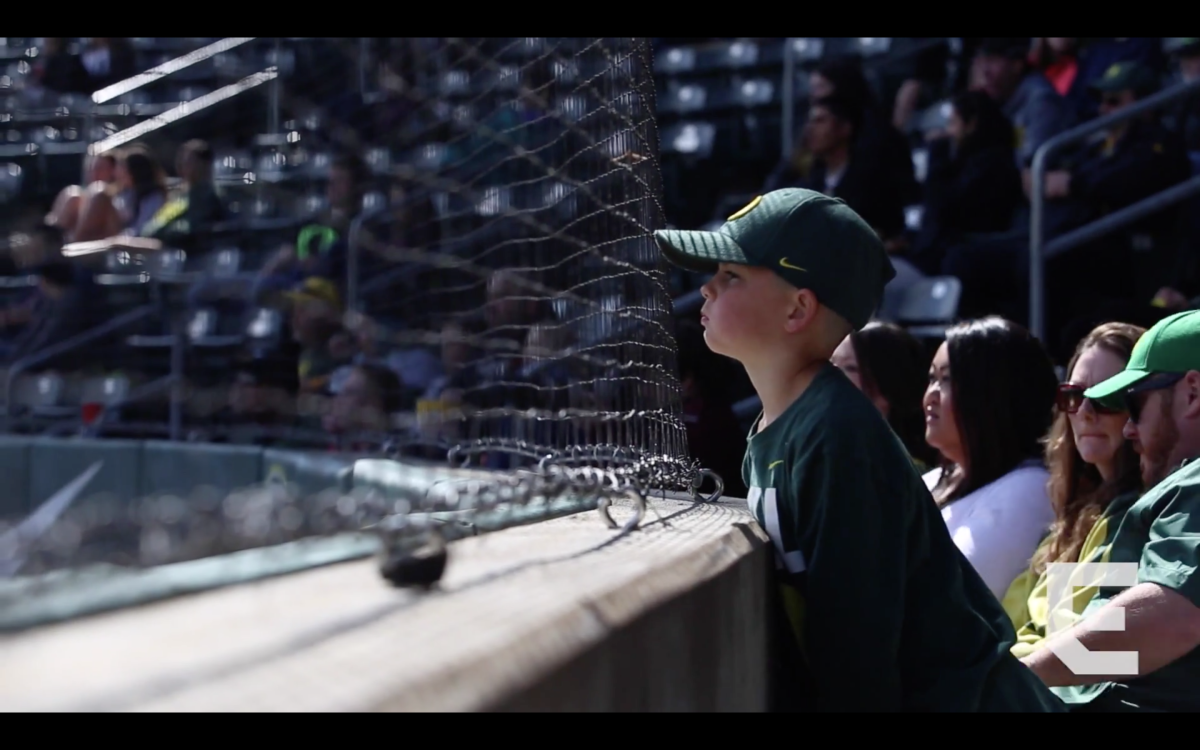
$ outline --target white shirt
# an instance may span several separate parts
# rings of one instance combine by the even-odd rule
[[[997,480],[942,508],[942,516],[955,543],[970,562],[997,599],[1002,599],[1015,578],[1026,570],[1033,554],[1054,520],[1054,512],[1047,492],[1048,472],[1041,465],[1026,463]],[[925,474],[923,478],[932,491],[942,470],[936,469]]]

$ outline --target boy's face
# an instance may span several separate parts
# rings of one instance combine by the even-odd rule
[[[767,269],[731,264],[721,264],[713,277],[700,288],[705,301],[701,313],[701,323],[705,330],[705,341],[712,351],[745,363],[768,351],[786,334],[785,326],[793,291],[781,278]]]

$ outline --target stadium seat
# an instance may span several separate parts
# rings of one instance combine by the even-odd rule
[[[13,163],[0,164],[0,201],[6,202],[14,199],[21,194],[23,175],[23,171],[20,165]]]
[[[822,38],[792,38],[790,40],[793,57],[799,63],[815,62],[821,59],[825,50],[825,40]]]
[[[662,149],[664,153],[673,153],[702,158],[711,156],[716,135],[716,128],[714,124],[707,122],[682,122],[663,130],[662,139]]]
[[[685,115],[702,111],[706,108],[708,92],[704,85],[693,83],[680,85],[672,81],[660,101],[659,110],[662,113]]]
[[[917,232],[921,229],[923,216],[923,206],[918,204],[909,206],[904,209],[906,228],[912,232]]]
[[[663,51],[655,56],[654,68],[656,73],[670,75],[692,72],[696,67],[697,58],[696,49],[689,47],[676,47]]]
[[[914,176],[919,183],[924,183],[927,176],[928,170],[929,152],[926,147],[913,148],[911,155],[914,171]]]
[[[855,52],[865,58],[877,57],[885,54],[891,49],[892,43],[892,38],[855,38],[853,42],[853,48]]]
[[[758,63],[759,53],[759,48],[757,44],[750,41],[737,40],[729,42],[718,42],[704,47],[696,51],[695,60],[695,70],[700,71],[731,70],[752,67]]]
[[[448,98],[452,98],[466,96],[470,90],[470,76],[467,71],[459,70],[451,70],[444,73],[440,76],[438,89],[441,96]]]
[[[957,278],[950,276],[938,276],[923,279],[911,286],[906,292],[896,312],[897,322],[904,326],[915,336],[922,338],[940,338],[944,336],[946,328],[953,322],[957,314],[962,291],[962,284]]]
[[[719,110],[735,108],[754,108],[779,105],[779,88],[770,78],[754,78],[739,81],[712,91],[708,99],[708,110]]]

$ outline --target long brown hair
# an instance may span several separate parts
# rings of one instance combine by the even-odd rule
[[[1057,517],[1050,530],[1050,544],[1041,547],[1032,562],[1033,571],[1040,574],[1050,562],[1076,562],[1084,541],[1109,502],[1118,496],[1137,489],[1140,485],[1139,460],[1130,442],[1124,440],[1116,457],[1115,476],[1110,482],[1104,482],[1095,466],[1084,462],[1077,449],[1068,414],[1058,411],[1045,441],[1045,456],[1050,475],[1048,492]],[[1066,369],[1068,378],[1083,353],[1093,347],[1100,347],[1127,363],[1137,341],[1144,332],[1143,328],[1126,323],[1110,322],[1093,329],[1078,345]]]

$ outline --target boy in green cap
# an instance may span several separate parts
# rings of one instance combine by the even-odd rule
[[[1124,371],[1084,392],[1085,397],[1127,410],[1130,417],[1124,432],[1139,454],[1145,493],[1126,511],[1115,533],[1106,562],[1135,566],[1137,580],[1099,588],[1076,625],[1048,639],[1045,646],[1022,660],[1075,711],[1098,712],[1133,711],[1200,712],[1200,454],[1200,311],[1188,311],[1166,317],[1141,336]],[[1118,652],[1137,654],[1133,669],[1098,670],[1088,663],[1100,652],[1110,659]],[[1097,623],[1114,615],[1121,618],[1121,628],[1102,627]]]
[[[894,271],[876,233],[841,201],[806,189],[783,189],[759,196],[715,232],[666,230],[654,233],[661,249],[672,262],[691,270],[715,272],[703,288],[701,320],[709,348],[743,363],[764,407],[751,432],[743,469],[750,510],[773,540],[790,637],[781,638],[785,652],[775,663],[779,676],[774,701],[780,710],[855,711],[1064,711],[1064,705],[1008,652],[1016,636],[1002,608],[954,544],[934,503],[902,444],[877,409],[828,359],[843,338],[869,321]]]

